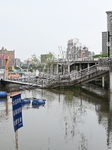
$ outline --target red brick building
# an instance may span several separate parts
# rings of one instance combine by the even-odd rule
[[[4,49],[4,47],[2,47],[2,49],[0,51],[0,68],[5,68],[5,56],[8,55],[9,57],[9,63],[8,64],[9,68],[13,66],[14,66],[15,62],[15,50],[10,50]]]

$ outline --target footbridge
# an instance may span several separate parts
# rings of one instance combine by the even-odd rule
[[[30,77],[23,77],[15,79],[2,79],[1,83],[4,84],[9,84],[7,83],[14,84],[18,84],[23,85],[36,87],[41,88],[53,88],[64,87],[75,86],[86,83],[93,81],[99,78],[104,77],[107,75],[109,75],[109,68],[111,65],[111,63],[112,61],[107,59],[100,59],[98,63],[98,64],[92,66],[88,68],[78,71],[75,70],[68,74],[62,75],[49,75],[49,76],[45,78],[39,77],[40,78]]]

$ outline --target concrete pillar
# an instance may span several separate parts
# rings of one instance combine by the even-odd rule
[[[105,86],[104,77],[102,77],[102,87],[104,87]]]
[[[88,69],[90,66],[89,62],[87,65]]]
[[[110,86],[110,91],[112,94],[112,66],[110,66],[109,69],[109,74]]]
[[[112,49],[112,11],[108,11],[106,12],[107,14],[107,44],[108,42],[107,47],[108,57],[112,56],[112,51],[111,53]],[[109,82],[110,86],[109,84],[110,88],[110,93],[112,93],[112,68],[110,65],[109,68],[109,76],[110,84]]]
[[[109,102],[110,109],[110,112],[112,112],[112,93],[108,93],[110,94],[110,102],[109,100],[110,104]]]
[[[68,72],[70,75],[70,63],[68,61]]]
[[[60,73],[59,72],[59,66],[57,62],[56,70],[56,74]]]
[[[89,70],[90,64],[88,62],[87,66],[89,72]]]

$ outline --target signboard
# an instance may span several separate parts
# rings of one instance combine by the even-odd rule
[[[23,126],[22,115],[22,110],[21,99],[21,95],[19,92],[19,94],[12,96],[12,104],[13,116],[13,120],[14,130],[16,133],[16,129],[17,130]]]

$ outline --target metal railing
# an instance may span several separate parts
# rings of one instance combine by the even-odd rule
[[[112,65],[112,60],[108,59],[99,59],[98,64],[92,66],[82,70],[78,71],[74,71],[68,74],[62,75],[58,74],[54,76],[53,75],[49,75],[49,76],[45,78],[41,78],[29,77],[28,76],[15,79],[11,78],[13,79],[7,79],[10,81],[14,81],[19,83],[17,84],[23,84],[21,83],[26,84],[32,86],[48,87],[52,86],[56,86],[64,84],[70,84],[75,82],[73,81],[84,79],[88,79],[88,75],[89,76],[97,72],[106,71],[110,70],[109,69],[109,65]]]

